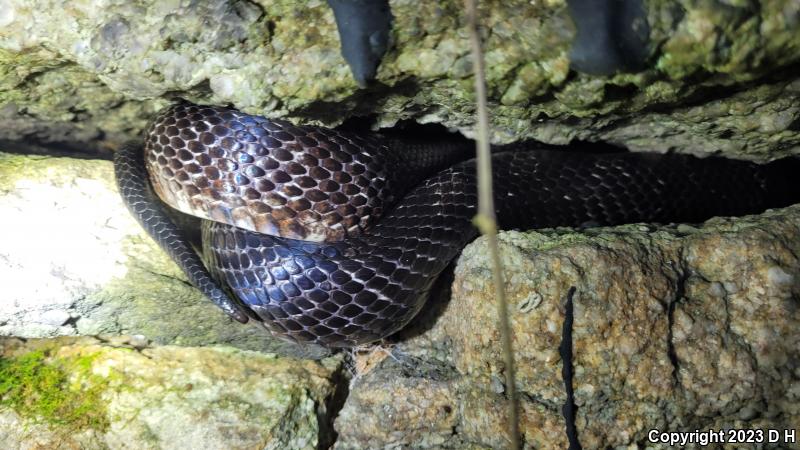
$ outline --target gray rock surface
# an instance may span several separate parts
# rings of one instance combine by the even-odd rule
[[[331,440],[330,420],[341,359],[335,358],[318,362],[295,360],[224,347],[208,348],[164,346],[153,348],[132,345],[121,339],[106,342],[88,338],[64,338],[24,341],[7,338],[0,338],[0,372],[4,377],[0,392],[0,440],[5,448],[31,449],[36,448],[61,449],[310,449],[328,446]]]
[[[567,291],[575,285],[573,337],[574,386],[579,438],[584,448],[646,446],[648,430],[678,431],[732,428],[759,429],[797,429],[799,424],[797,362],[800,358],[800,206],[737,219],[717,218],[699,226],[656,227],[639,225],[592,229],[579,233],[566,229],[500,233],[500,239],[513,332],[524,441],[530,448],[567,448],[561,407],[565,400],[559,352]],[[378,367],[356,381],[336,425],[343,448],[400,444],[416,448],[436,448],[443,439],[452,449],[467,445],[494,448],[508,447],[503,360],[496,323],[497,314],[485,241],[480,239],[465,249],[455,270],[451,301],[439,307],[436,320],[424,333],[411,332]],[[407,418],[402,421],[380,413],[387,408]]]
[[[158,344],[197,345],[224,344],[246,349],[314,357],[328,353],[321,349],[295,346],[273,338],[260,325],[238,326],[188,283],[184,275],[136,223],[122,203],[115,185],[111,163],[107,161],[35,156],[25,156],[0,153],[0,217],[4,218],[0,238],[0,285],[4,286],[0,302],[0,335],[29,338],[80,335],[108,335],[133,334]]]
[[[25,141],[30,146],[81,142],[85,149],[106,149],[138,135],[154,112],[176,95],[201,103],[231,104],[248,112],[333,125],[349,117],[374,117],[376,125],[390,125],[401,119],[440,123],[471,134],[474,118],[470,55],[461,0],[422,3],[408,0],[390,1],[395,20],[390,46],[377,75],[377,84],[360,91],[340,54],[333,15],[324,1],[289,2],[280,0],[179,2],[144,1],[133,4],[125,0],[74,2],[59,0],[2,0],[0,10],[0,141]],[[608,141],[633,148],[707,153],[718,152],[761,160],[796,152],[800,139],[796,66],[800,60],[800,8],[795,1],[755,1],[655,0],[644,2],[650,41],[649,56],[641,71],[601,77],[570,73],[569,51],[575,32],[564,0],[483,2],[482,17],[494,141],[503,142],[532,138],[561,145],[575,139]]]
[[[88,383],[87,399],[100,394],[110,416],[75,413],[69,427],[41,420],[54,404],[34,389],[19,397],[0,391],[0,440],[25,448],[89,448],[205,446],[209,448],[306,448],[333,438],[321,429],[337,414],[338,398],[348,391],[338,360],[315,363],[207,347],[218,343],[255,351],[318,357],[325,352],[288,346],[255,327],[234,324],[198,293],[137,226],[119,201],[108,161],[0,154],[0,335],[49,338],[40,344],[3,339],[0,372],[34,367],[39,382],[49,373]],[[800,428],[799,388],[800,208],[794,207],[740,219],[716,219],[700,226],[659,227],[636,225],[580,231],[566,229],[500,234],[513,318],[525,448],[565,448],[561,362],[558,354],[566,291],[575,285],[574,359],[578,433],[584,447],[646,447],[646,430],[682,431],[706,428]],[[402,119],[436,123],[471,134],[475,113],[469,49],[461,0],[435,2],[391,1],[395,19],[391,46],[371,87],[359,90],[341,56],[332,13],[322,0],[102,1],[0,0],[0,148],[105,154],[127,139],[136,139],[157,110],[179,96],[199,103],[228,104],[252,113],[334,126],[351,117],[368,117],[374,127],[391,125]],[[611,142],[631,149],[725,155],[763,161],[800,153],[800,4],[796,1],[646,0],[651,49],[642,71],[599,77],[570,71],[569,51],[574,31],[564,0],[481,2],[494,142],[532,138],[561,145],[576,140]],[[388,350],[359,355],[347,399],[335,422],[337,448],[507,448],[504,373],[484,240],[466,247],[452,279],[439,282],[438,298],[417,326],[405,331]],[[57,336],[135,334],[133,338],[98,341]]]

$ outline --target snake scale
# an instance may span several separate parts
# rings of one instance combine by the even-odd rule
[[[192,283],[237,321],[257,320],[278,337],[332,347],[348,347],[371,342],[396,332],[411,321],[423,305],[436,278],[478,233],[471,222],[476,210],[476,178],[471,146],[458,142],[426,142],[351,133],[249,115],[231,109],[180,103],[160,113],[148,130],[144,144],[127,144],[115,153],[115,171],[123,199],[139,222],[184,270]],[[784,160],[762,165],[740,161],[669,154],[624,153],[604,154],[544,150],[533,144],[518,144],[493,148],[494,188],[499,224],[503,229],[616,224],[635,222],[698,222],[717,215],[741,215],[790,204],[800,199],[799,161]],[[201,260],[156,196],[171,207],[203,219]]]

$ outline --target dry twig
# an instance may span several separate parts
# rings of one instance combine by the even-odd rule
[[[492,271],[498,306],[498,320],[505,363],[506,389],[509,405],[509,437],[513,449],[520,449],[520,435],[518,417],[518,403],[515,382],[515,366],[507,303],[505,295],[502,267],[497,239],[497,227],[492,188],[491,155],[489,141],[489,126],[484,63],[477,23],[477,0],[465,0],[467,23],[472,49],[477,109],[477,164],[478,186],[478,213],[474,220],[475,224],[486,237],[492,264]]]

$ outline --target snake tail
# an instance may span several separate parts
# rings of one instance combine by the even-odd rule
[[[190,282],[215,304],[231,317],[239,322],[244,323],[248,322],[248,316],[243,308],[230,298],[213,279],[180,229],[176,226],[152,191],[144,164],[143,147],[136,143],[127,143],[115,152],[114,159],[115,174],[119,191],[127,207],[144,229],[179,266],[187,276]]]

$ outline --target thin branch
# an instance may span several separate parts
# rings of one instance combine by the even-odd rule
[[[515,381],[515,366],[508,310],[504,287],[503,273],[497,238],[497,226],[492,188],[492,167],[489,140],[489,126],[484,63],[477,23],[477,0],[465,0],[467,23],[472,49],[477,109],[477,164],[478,186],[478,213],[474,220],[475,224],[486,237],[492,264],[492,272],[498,304],[498,321],[505,364],[506,386],[508,401],[509,436],[513,449],[521,449],[518,413],[518,402]]]

